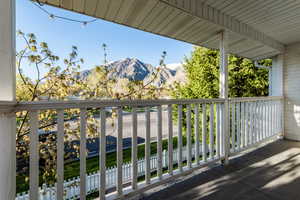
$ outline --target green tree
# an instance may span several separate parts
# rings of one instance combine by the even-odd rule
[[[184,69],[186,73],[186,83],[176,83],[172,92],[172,96],[176,98],[218,98],[219,94],[219,51],[215,50],[211,50],[203,47],[195,47],[190,56],[185,59]],[[228,68],[229,70],[229,97],[243,97],[264,96],[268,95],[268,70],[255,67],[254,63],[251,60],[230,55]],[[271,60],[267,59],[259,63],[267,66],[271,66]]]

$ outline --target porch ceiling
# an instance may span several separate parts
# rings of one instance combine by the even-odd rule
[[[300,30],[300,1],[290,0],[250,0],[246,1],[242,0],[40,0],[40,2],[91,16],[142,30],[197,45],[204,46],[215,49],[219,47],[217,34],[225,29],[230,30],[229,39],[229,44],[230,52],[234,54],[252,59],[259,59],[273,56],[278,54],[284,50],[284,45],[292,43],[300,40],[300,35],[298,34]]]

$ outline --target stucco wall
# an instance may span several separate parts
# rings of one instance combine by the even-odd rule
[[[285,124],[285,137],[288,139],[296,140],[300,141],[300,43],[287,46],[286,53],[285,51],[283,62],[283,81],[284,79],[283,86],[284,90],[283,92],[286,99],[285,104],[285,110],[284,114]]]

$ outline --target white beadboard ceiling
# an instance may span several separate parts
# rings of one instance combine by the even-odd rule
[[[183,41],[200,46],[204,46],[215,49],[218,48],[218,33],[226,29],[230,31],[229,38],[229,47],[231,53],[254,60],[273,56],[283,52],[286,45],[300,41],[300,1],[296,0],[190,0],[40,0],[40,2],[65,9],[102,19],[171,38]]]

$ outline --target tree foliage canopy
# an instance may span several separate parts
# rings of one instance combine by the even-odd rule
[[[185,84],[177,83],[171,95],[176,98],[218,98],[219,94],[219,51],[215,50],[211,50],[203,47],[195,47],[190,57],[186,57],[185,60],[184,68],[187,77],[187,81]],[[268,70],[255,67],[255,66],[251,60],[230,55],[228,68],[229,70],[229,97],[243,97],[264,96],[268,95]],[[267,66],[271,66],[271,60],[267,59],[259,63]]]

